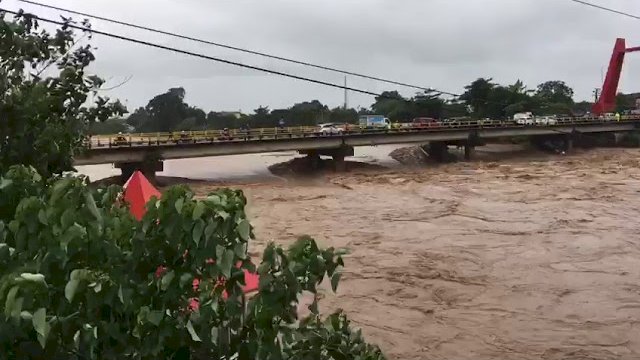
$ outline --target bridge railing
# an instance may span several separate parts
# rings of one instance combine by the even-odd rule
[[[480,120],[446,121],[420,124],[406,123],[392,123],[389,127],[381,128],[364,128],[354,124],[345,124],[337,125],[338,131],[330,134],[324,133],[317,127],[310,126],[261,128],[247,130],[239,129],[172,132],[138,133],[111,135],[98,135],[90,137],[88,145],[92,148],[146,146],[153,146],[219,142],[272,140],[313,137],[342,136],[353,136],[369,134],[394,134],[412,132],[435,132],[457,130],[469,130],[489,128],[514,128],[533,127],[578,126],[619,122],[640,122],[640,115],[622,115],[618,121],[614,116],[609,117],[541,118],[533,120],[533,124],[518,124],[513,121],[491,120]]]

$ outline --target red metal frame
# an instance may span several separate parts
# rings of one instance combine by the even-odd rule
[[[626,45],[625,39],[621,38],[618,38],[615,44],[605,80],[602,89],[602,91],[598,100],[592,107],[592,113],[596,114],[600,114],[614,111],[616,107],[616,98],[625,55],[626,53],[640,51],[640,47],[627,48]]]

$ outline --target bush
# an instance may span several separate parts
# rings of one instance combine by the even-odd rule
[[[248,243],[254,236],[245,213],[246,200],[241,191],[220,190],[201,200],[195,200],[188,188],[180,186],[167,190],[160,200],[151,200],[147,213],[140,223],[135,220],[120,199],[121,187],[91,189],[83,177],[63,177],[44,181],[31,168],[13,167],[0,180],[0,352],[13,359],[383,359],[380,349],[364,342],[360,333],[352,331],[344,314],[336,313],[324,320],[320,318],[317,301],[310,306],[311,315],[299,321],[297,314],[298,297],[305,291],[317,294],[319,284],[328,277],[335,292],[343,260],[335,249],[320,250],[312,238],[302,237],[287,251],[270,243],[257,270],[260,276],[259,292],[246,301],[242,291],[243,269],[255,270],[247,255]]]

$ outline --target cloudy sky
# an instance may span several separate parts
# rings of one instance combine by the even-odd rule
[[[530,87],[547,80],[563,79],[575,89],[577,99],[588,99],[595,87],[599,87],[616,37],[625,37],[629,45],[640,45],[640,21],[586,7],[566,0],[216,0],[39,0],[45,3],[241,47],[409,83],[460,93],[465,85],[479,77],[492,77],[499,83],[512,83],[521,78]],[[131,108],[145,104],[151,97],[172,87],[183,86],[187,92],[187,101],[206,110],[251,111],[262,104],[273,109],[287,107],[296,102],[317,99],[331,106],[341,105],[345,94],[341,90],[238,68],[205,60],[97,36],[91,41],[97,48],[97,61],[91,70],[108,80],[107,87],[117,85],[131,76],[131,81],[105,94],[119,98]],[[340,84],[345,80],[342,75],[308,68],[142,31],[134,30],[96,20],[92,22],[95,28],[236,61]],[[640,53],[628,58],[621,84],[622,91],[640,91]],[[409,97],[414,90],[349,76],[349,86],[373,91],[398,90]],[[640,0],[590,0],[595,3],[640,15]],[[52,17],[61,13],[23,4],[15,0],[2,0],[2,6],[9,9],[23,8],[42,16]],[[350,106],[368,106],[373,102],[372,96],[349,94]]]

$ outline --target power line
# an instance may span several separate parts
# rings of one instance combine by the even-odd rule
[[[629,17],[638,20],[640,20],[640,16],[621,11],[595,4],[580,0],[568,0],[573,2],[591,7],[609,12]]]
[[[380,97],[385,97],[381,94],[356,88],[349,87],[319,80],[300,76],[260,67],[240,63],[220,58],[210,56],[154,43],[133,38],[112,33],[96,30],[95,29],[45,18],[32,14],[18,12],[0,8],[0,12],[2,12],[29,17],[37,20],[83,31],[104,36],[134,43],[151,47],[165,50],[196,57],[227,64],[249,69],[309,82],[321,85],[342,89],[373,96]]]
[[[163,30],[158,29],[126,22],[86,13],[45,4],[29,0],[18,0],[18,1],[29,4],[83,16],[113,23],[129,27],[183,39],[215,46],[246,53],[265,57],[296,64],[358,77],[387,83],[420,90],[430,92],[435,92],[456,97],[460,95],[428,87],[419,86],[401,82],[363,74],[331,67],[275,55],[220,43],[184,35],[171,33]]]

